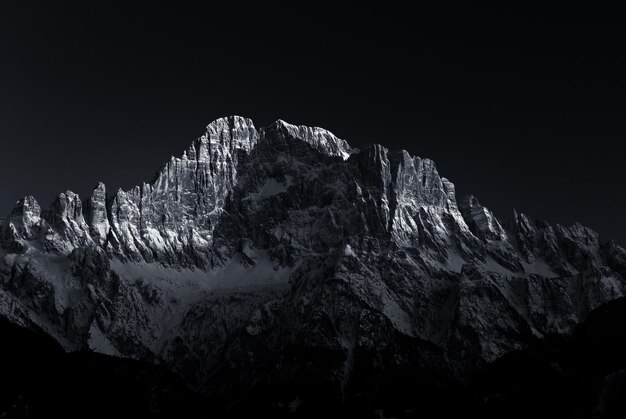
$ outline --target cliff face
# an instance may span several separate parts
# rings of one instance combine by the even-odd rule
[[[258,384],[273,377],[287,382],[310,373],[301,358],[301,353],[333,353],[316,372],[342,392],[366,357],[380,357],[388,368],[437,366],[443,376],[457,376],[550,334],[568,334],[593,309],[625,294],[626,251],[614,243],[602,243],[595,232],[578,224],[568,227],[537,222],[515,212],[510,223],[501,222],[473,196],[457,203],[453,184],[439,174],[433,161],[373,145],[357,150],[324,129],[294,126],[281,121],[257,130],[249,119],[230,117],[211,122],[204,135],[192,143],[182,156],[165,163],[152,182],[110,194],[101,182],[84,202],[70,191],[61,194],[46,211],[31,197],[22,198],[4,221],[0,235],[0,314],[14,323],[45,330],[68,350],[84,349],[164,363],[196,386],[209,389],[216,377],[230,369]],[[287,348],[298,348],[300,358],[289,358]]]

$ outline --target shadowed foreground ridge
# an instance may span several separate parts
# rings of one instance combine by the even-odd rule
[[[422,389],[423,402],[450,399],[452,392],[474,383],[514,353],[526,354],[553,340],[567,339],[592,311],[625,295],[626,251],[613,242],[603,243],[595,232],[581,225],[553,226],[514,212],[509,222],[501,222],[472,195],[458,202],[453,184],[439,174],[433,161],[371,144],[358,150],[324,129],[293,126],[281,120],[258,130],[248,118],[228,117],[210,123],[205,134],[192,143],[180,158],[172,157],[149,183],[111,194],[101,182],[84,201],[70,191],[61,194],[46,210],[31,196],[20,199],[0,230],[0,315],[9,323],[46,334],[67,352],[97,353],[142,361],[142,365],[158,364],[215,405],[238,411],[259,406],[297,414],[320,404],[340,408],[405,406],[415,396],[412,389]],[[477,401],[468,394],[465,406]]]

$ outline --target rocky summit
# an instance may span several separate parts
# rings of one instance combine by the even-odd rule
[[[355,395],[379,394],[388,377],[403,376],[433,383],[461,383],[507,354],[526,349],[550,336],[569,336],[590,312],[626,294],[626,251],[613,242],[602,242],[594,231],[581,225],[550,225],[514,211],[508,221],[500,220],[473,195],[457,201],[454,184],[440,175],[433,161],[372,144],[357,150],[325,129],[291,125],[281,120],[258,130],[250,119],[235,116],[216,120],[182,154],[167,161],[152,180],[128,190],[110,191],[100,182],[84,200],[70,190],[60,194],[47,209],[30,196],[20,199],[0,227],[0,315],[7,321],[49,335],[68,352],[89,351],[163,365],[197,391],[231,404],[256,397],[292,409],[314,397],[344,401]]]

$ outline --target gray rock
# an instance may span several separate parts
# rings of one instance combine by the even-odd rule
[[[2,225],[0,257],[0,314],[15,322],[43,329],[69,350],[84,349],[164,363],[196,386],[211,386],[210,379],[227,363],[254,382],[273,355],[292,345],[341,354],[332,369],[341,389],[352,372],[355,351],[396,354],[394,362],[440,362],[456,376],[549,334],[567,334],[595,308],[625,294],[626,251],[614,243],[601,243],[596,233],[578,224],[568,227],[538,222],[516,212],[510,224],[503,224],[473,196],[458,204],[453,183],[440,176],[434,162],[402,151],[393,152],[378,144],[357,149],[323,129],[291,125],[281,121],[257,130],[248,118],[230,117],[213,121],[179,158],[172,157],[150,182],[108,196],[104,185],[99,183],[84,204],[71,192],[60,194],[49,210],[43,212],[32,196],[22,199]],[[399,342],[407,339],[424,349],[415,353],[399,352]],[[285,372],[286,363],[276,369]]]

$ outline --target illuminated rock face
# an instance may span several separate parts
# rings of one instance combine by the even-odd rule
[[[230,116],[210,123],[205,134],[190,145],[180,158],[171,157],[152,181],[127,191],[109,192],[101,182],[84,202],[71,191],[60,194],[49,210],[42,210],[33,197],[22,198],[2,224],[0,259],[0,314],[17,324],[44,329],[68,350],[84,349],[164,363],[196,385],[208,385],[227,357],[231,366],[257,375],[256,365],[272,363],[269,356],[292,346],[340,353],[337,363],[329,365],[339,389],[350,379],[355,353],[393,353],[399,368],[404,363],[437,362],[454,375],[528,345],[531,340],[550,334],[567,334],[595,308],[625,294],[626,251],[614,243],[601,243],[596,233],[580,225],[555,227],[514,212],[512,222],[502,223],[473,196],[457,204],[454,185],[439,174],[433,161],[372,144],[357,150],[324,129],[294,126],[281,121],[257,130],[250,119]],[[427,347],[422,352],[394,353],[402,338]]]

